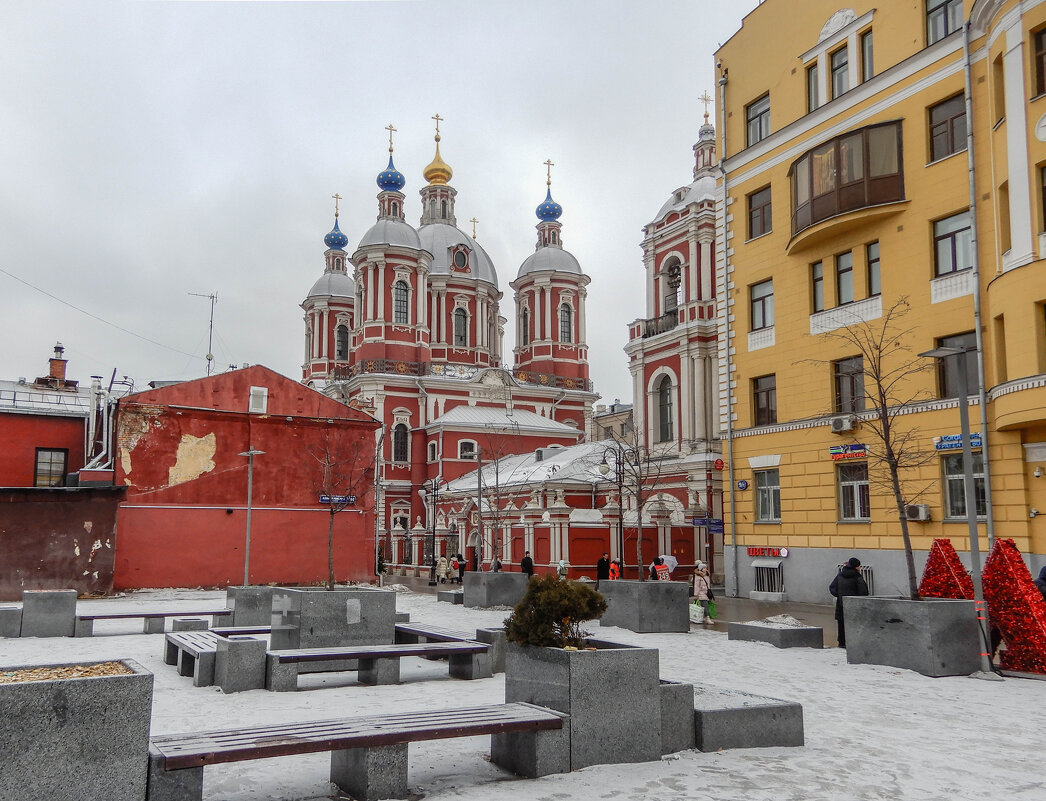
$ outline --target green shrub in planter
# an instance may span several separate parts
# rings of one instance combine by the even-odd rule
[[[581,630],[581,623],[600,618],[607,609],[606,600],[596,591],[582,583],[560,580],[555,574],[529,580],[525,594],[505,622],[506,637],[511,642],[524,646],[581,647],[588,633]]]

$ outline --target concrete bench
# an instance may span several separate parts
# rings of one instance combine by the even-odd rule
[[[400,643],[437,642],[464,642],[475,640],[475,637],[466,632],[451,630],[442,627],[421,622],[395,624],[395,642]]]
[[[414,742],[491,734],[491,761],[520,775],[534,777],[569,771],[569,749],[565,741],[564,715],[530,704],[508,704],[293,723],[155,737],[151,739],[147,796],[150,801],[201,801],[203,793],[203,771],[205,765],[310,753],[331,752],[330,780],[346,793],[361,801],[408,797],[408,744]]]
[[[362,684],[392,684],[400,682],[400,658],[412,656],[423,657],[449,658],[449,672],[452,677],[469,680],[490,677],[492,673],[488,645],[476,642],[437,642],[425,643],[356,646],[269,651],[266,660],[266,688],[272,691],[293,691],[297,689],[298,667],[301,663],[358,660],[358,678]]]
[[[259,625],[255,626],[211,626],[210,631],[218,636],[225,637],[240,635],[254,635],[271,634],[273,626],[268,625]]]
[[[799,626],[774,626],[757,623],[728,622],[728,640],[766,642],[778,648],[802,647],[823,648],[823,629],[819,627]]]
[[[90,613],[76,613],[74,637],[88,637],[93,635],[93,628],[95,620],[114,620],[144,618],[143,633],[149,634],[158,633],[164,633],[166,618],[202,616],[210,616],[214,625],[218,624],[221,618],[232,614],[232,610],[226,609],[218,610],[199,610],[153,611]]]
[[[193,686],[210,686],[214,684],[215,666],[215,659],[217,648],[218,635],[208,631],[189,631],[166,634],[164,646],[164,663],[170,665],[176,665],[180,676],[193,676]]]
[[[804,746],[803,710],[801,704],[742,692],[703,685],[695,687],[694,711],[695,745],[698,750],[709,752],[721,749]]]

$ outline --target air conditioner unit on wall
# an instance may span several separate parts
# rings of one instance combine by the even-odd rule
[[[930,520],[930,507],[925,504],[910,504],[905,506],[905,516],[910,521],[926,522]]]
[[[830,426],[832,433],[840,434],[850,432],[854,430],[855,421],[853,415],[838,415],[830,418]]]

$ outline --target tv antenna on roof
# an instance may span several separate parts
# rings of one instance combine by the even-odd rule
[[[210,300],[210,314],[208,344],[208,351],[206,355],[207,365],[207,376],[212,375],[214,357],[213,352],[214,307],[217,299],[217,293],[206,294],[189,292],[188,295],[193,296],[207,298]]]

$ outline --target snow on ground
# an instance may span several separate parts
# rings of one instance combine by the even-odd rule
[[[1046,799],[1046,770],[1039,719],[1046,704],[1046,681],[1011,679],[988,681],[962,677],[934,679],[896,668],[847,664],[842,649],[777,649],[767,644],[728,640],[725,634],[695,627],[689,634],[639,634],[593,624],[588,628],[606,638],[660,649],[662,677],[797,701],[804,706],[806,747],[735,750],[718,753],[685,752],[647,763],[590,767],[570,774],[527,780],[508,775],[488,762],[489,738],[457,739],[410,745],[410,790],[432,801],[556,801],[560,799],[805,801],[845,799],[898,799],[902,800]],[[431,708],[444,709],[452,719],[456,707],[504,701],[504,676],[469,682],[449,679],[445,664],[404,659],[401,685],[372,687],[356,684],[354,672],[303,677],[298,693],[271,693],[263,690],[225,695],[215,688],[197,688],[162,661],[163,635],[141,635],[141,621],[98,621],[93,639],[0,639],[0,666],[133,658],[155,674],[153,735],[246,725]],[[319,754],[207,767],[204,798],[211,801],[262,799],[314,801],[341,797],[328,781],[329,755]],[[460,630],[500,624],[506,613],[438,603],[433,595],[398,593],[398,607],[414,619]],[[205,609],[224,605],[223,591],[143,591],[122,598],[80,602],[83,609],[145,609],[170,607]],[[607,714],[614,714],[614,698],[607,697]]]

